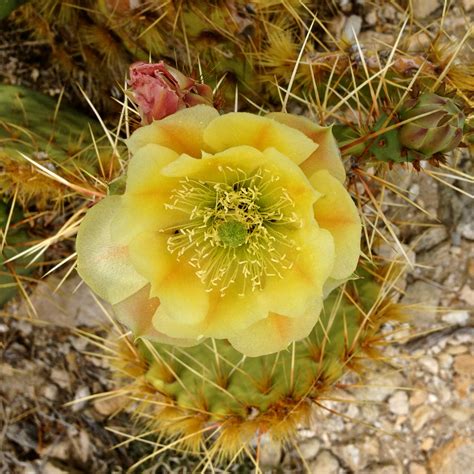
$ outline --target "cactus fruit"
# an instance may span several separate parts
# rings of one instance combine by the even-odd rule
[[[325,302],[323,313],[309,337],[276,354],[246,359],[225,340],[210,340],[192,348],[180,348],[144,340],[121,342],[116,367],[127,380],[127,389],[131,402],[138,402],[137,414],[142,417],[150,432],[158,433],[159,438],[167,437],[173,440],[169,448],[182,449],[197,453],[208,445],[207,452],[215,461],[232,459],[248,447],[254,438],[267,432],[275,440],[285,442],[294,437],[298,424],[307,422],[313,405],[330,398],[330,392],[342,375],[349,371],[361,372],[365,360],[382,358],[380,349],[386,342],[380,328],[389,320],[400,316],[399,308],[391,302],[383,285],[360,267],[360,279],[347,282],[344,292],[332,293]]]
[[[37,208],[44,208],[49,202],[59,206],[70,191],[63,183],[54,180],[39,172],[21,154],[30,158],[41,166],[70,182],[82,185],[89,175],[102,176],[101,167],[108,172],[114,167],[114,157],[109,143],[104,137],[104,133],[98,122],[65,106],[60,106],[54,99],[22,87],[0,85],[0,102],[2,106],[0,113],[0,193],[10,196],[18,189],[18,201],[24,205],[34,202]]]

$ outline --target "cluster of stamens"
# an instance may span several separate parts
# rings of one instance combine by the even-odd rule
[[[162,231],[171,234],[167,241],[168,251],[177,255],[178,259],[185,258],[196,270],[196,274],[209,290],[218,289],[223,296],[230,286],[237,284],[241,295],[245,294],[247,290],[253,291],[263,288],[268,277],[283,277],[283,271],[292,267],[293,261],[287,255],[288,248],[297,249],[296,243],[284,232],[301,227],[301,220],[294,211],[295,204],[285,188],[278,186],[279,177],[271,174],[269,170],[259,168],[250,174],[240,169],[233,169],[229,167],[219,167],[223,181],[215,182],[187,178],[180,181],[179,187],[174,190],[166,207],[183,213],[183,224]]]

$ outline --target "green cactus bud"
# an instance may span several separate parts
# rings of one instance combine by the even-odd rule
[[[418,152],[429,157],[437,153],[446,153],[458,146],[463,136],[464,114],[455,104],[453,100],[430,93],[424,93],[417,99],[408,100],[399,114],[402,121],[414,119],[400,127],[399,132],[400,143],[407,148]]]

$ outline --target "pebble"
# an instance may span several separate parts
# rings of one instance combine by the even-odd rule
[[[388,399],[389,408],[390,412],[397,415],[407,415],[409,410],[407,393],[404,391],[398,391]]]
[[[466,222],[464,223],[463,223],[458,226],[458,230],[462,236],[463,237],[468,240],[473,241],[474,239],[474,223],[472,222]]]
[[[429,406],[423,405],[416,409],[412,415],[411,420],[413,431],[416,432],[420,431],[430,418],[434,417],[434,412]]]
[[[282,452],[280,443],[275,442],[271,438],[265,435],[260,438],[260,462],[262,466],[269,467],[275,467],[280,464],[281,454]]]
[[[461,325],[465,325],[469,320],[470,316],[468,312],[466,311],[457,311],[455,312],[451,312],[447,314],[446,314],[442,317],[442,321],[449,324],[456,325],[456,324]]]
[[[420,445],[420,449],[423,451],[430,451],[434,444],[434,440],[432,437],[428,437],[423,440]]]
[[[315,458],[318,453],[320,449],[321,445],[320,441],[316,438],[315,438],[308,440],[300,444],[299,445],[299,449],[301,453],[301,455],[304,459],[309,460]]]
[[[415,390],[410,398],[409,402],[410,406],[418,406],[425,402],[427,398],[427,392],[423,390]]]
[[[450,407],[445,410],[446,413],[453,421],[461,423],[467,422],[471,417],[473,414],[473,410],[471,409],[466,408],[462,407],[457,408],[453,407]]]
[[[468,350],[467,346],[459,345],[457,346],[453,346],[448,348],[447,351],[450,355],[457,355],[466,353]]]
[[[473,473],[472,469],[474,465],[474,443],[469,439],[462,437],[457,437],[442,446],[434,452],[429,461],[429,465],[433,474],[464,474]]]
[[[454,368],[456,372],[462,375],[469,375],[474,378],[474,356],[469,354],[464,355],[459,355],[455,358],[454,363]]]
[[[427,472],[426,468],[422,465],[415,462],[411,462],[409,466],[409,474],[427,474]]]
[[[474,306],[474,290],[470,286],[466,284],[467,285],[463,286],[459,294],[460,298],[471,306]]]
[[[77,412],[83,409],[87,403],[87,400],[81,400],[84,398],[89,396],[90,392],[89,387],[85,386],[82,386],[77,389],[75,393],[74,400],[78,402],[73,403],[71,406],[72,411]]]
[[[435,358],[427,356],[426,356],[419,358],[419,362],[422,367],[423,367],[429,372],[435,375],[438,373],[439,369],[438,361]]]
[[[116,397],[97,399],[93,402],[94,409],[100,414],[104,416],[108,416],[116,412],[125,406],[127,402],[127,397],[123,396],[114,396]]]
[[[70,387],[71,383],[69,374],[65,370],[54,368],[53,368],[50,376],[52,381],[56,383],[59,387],[64,389]]]
[[[438,9],[440,5],[437,0],[412,0],[413,15],[417,19],[424,19]]]
[[[429,250],[431,249],[446,239],[447,239],[448,235],[447,231],[445,226],[437,226],[428,229],[422,233],[420,237],[416,241],[414,248],[416,252]]]
[[[312,474],[337,474],[339,470],[339,461],[331,452],[327,451],[322,451],[313,462],[309,466]]]
[[[52,384],[47,384],[41,388],[41,392],[44,397],[50,400],[55,400],[57,397],[58,392],[58,388],[56,385]]]

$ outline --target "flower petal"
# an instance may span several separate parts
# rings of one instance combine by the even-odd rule
[[[240,296],[236,290],[229,289],[225,295],[221,296],[218,291],[213,291],[210,295],[210,305],[206,321],[206,334],[211,337],[220,338],[227,338],[232,334],[237,334],[254,323],[266,317],[269,312],[262,300],[260,292],[249,293],[244,296]]]
[[[112,220],[112,232],[116,241],[125,244],[129,242],[135,236],[145,231],[156,230],[174,225],[182,220],[182,217],[172,210],[166,208],[165,204],[169,201],[172,190],[176,187],[176,181],[162,175],[162,169],[180,157],[177,153],[165,147],[153,144],[149,144],[139,149],[129,163],[126,190],[123,196],[121,212]]]
[[[315,123],[311,120],[305,117],[280,112],[278,113],[271,113],[266,116],[278,122],[294,128],[300,131],[320,146],[299,166],[309,178],[316,171],[326,169],[339,181],[344,182],[346,176],[339,149],[330,127],[323,127]]]
[[[275,277],[267,279],[267,283],[263,291],[269,312],[277,313],[282,316],[298,318],[307,312],[308,307],[312,305],[315,297],[322,297],[324,284],[333,270],[335,258],[335,251],[333,238],[327,230],[314,227],[301,230],[297,238],[297,249],[286,249],[291,261],[291,254],[298,252],[292,267],[286,271],[282,279]]]
[[[152,143],[164,146],[173,150],[180,154],[185,153],[197,158],[201,157],[201,151],[203,148],[203,131],[210,122],[220,116],[217,110],[212,107],[205,105],[199,105],[181,110],[161,120],[155,121],[149,125],[137,129],[127,141],[127,146],[133,155],[142,147]]]
[[[119,303],[113,306],[115,315],[119,321],[130,329],[134,336],[138,338],[143,337],[154,342],[176,345],[183,347],[189,347],[199,343],[194,339],[182,339],[172,338],[164,334],[157,331],[152,323],[153,317],[160,303],[158,298],[149,298],[150,285],[148,285]]]
[[[237,336],[229,339],[229,341],[234,348],[245,355],[251,357],[256,357],[277,352],[286,348],[291,342],[300,340],[308,336],[317,322],[322,308],[322,299],[316,299],[306,313],[299,318],[286,317],[276,313],[272,313],[266,318],[254,324]]]
[[[361,223],[358,211],[349,194],[342,184],[336,179],[330,175],[328,171],[320,171],[311,176],[310,181],[318,192],[324,195],[314,203],[314,211],[316,220],[321,227],[328,230],[333,235],[335,246],[335,263],[330,277],[336,279],[346,279],[355,271],[360,254]]]
[[[147,282],[142,276],[137,273],[130,262],[127,246],[117,245],[112,238],[110,222],[120,210],[122,200],[121,196],[108,196],[88,211],[79,229],[76,241],[76,247],[78,255],[77,270],[80,275],[96,294],[112,304],[116,304],[142,288]]]
[[[209,147],[209,151],[214,153],[223,151],[230,148],[242,145],[247,145],[262,151],[270,147],[275,148],[289,158],[298,165],[306,160],[316,149],[318,145],[297,130],[267,118],[248,113],[230,113],[221,116],[212,121],[204,131],[204,142]]]

